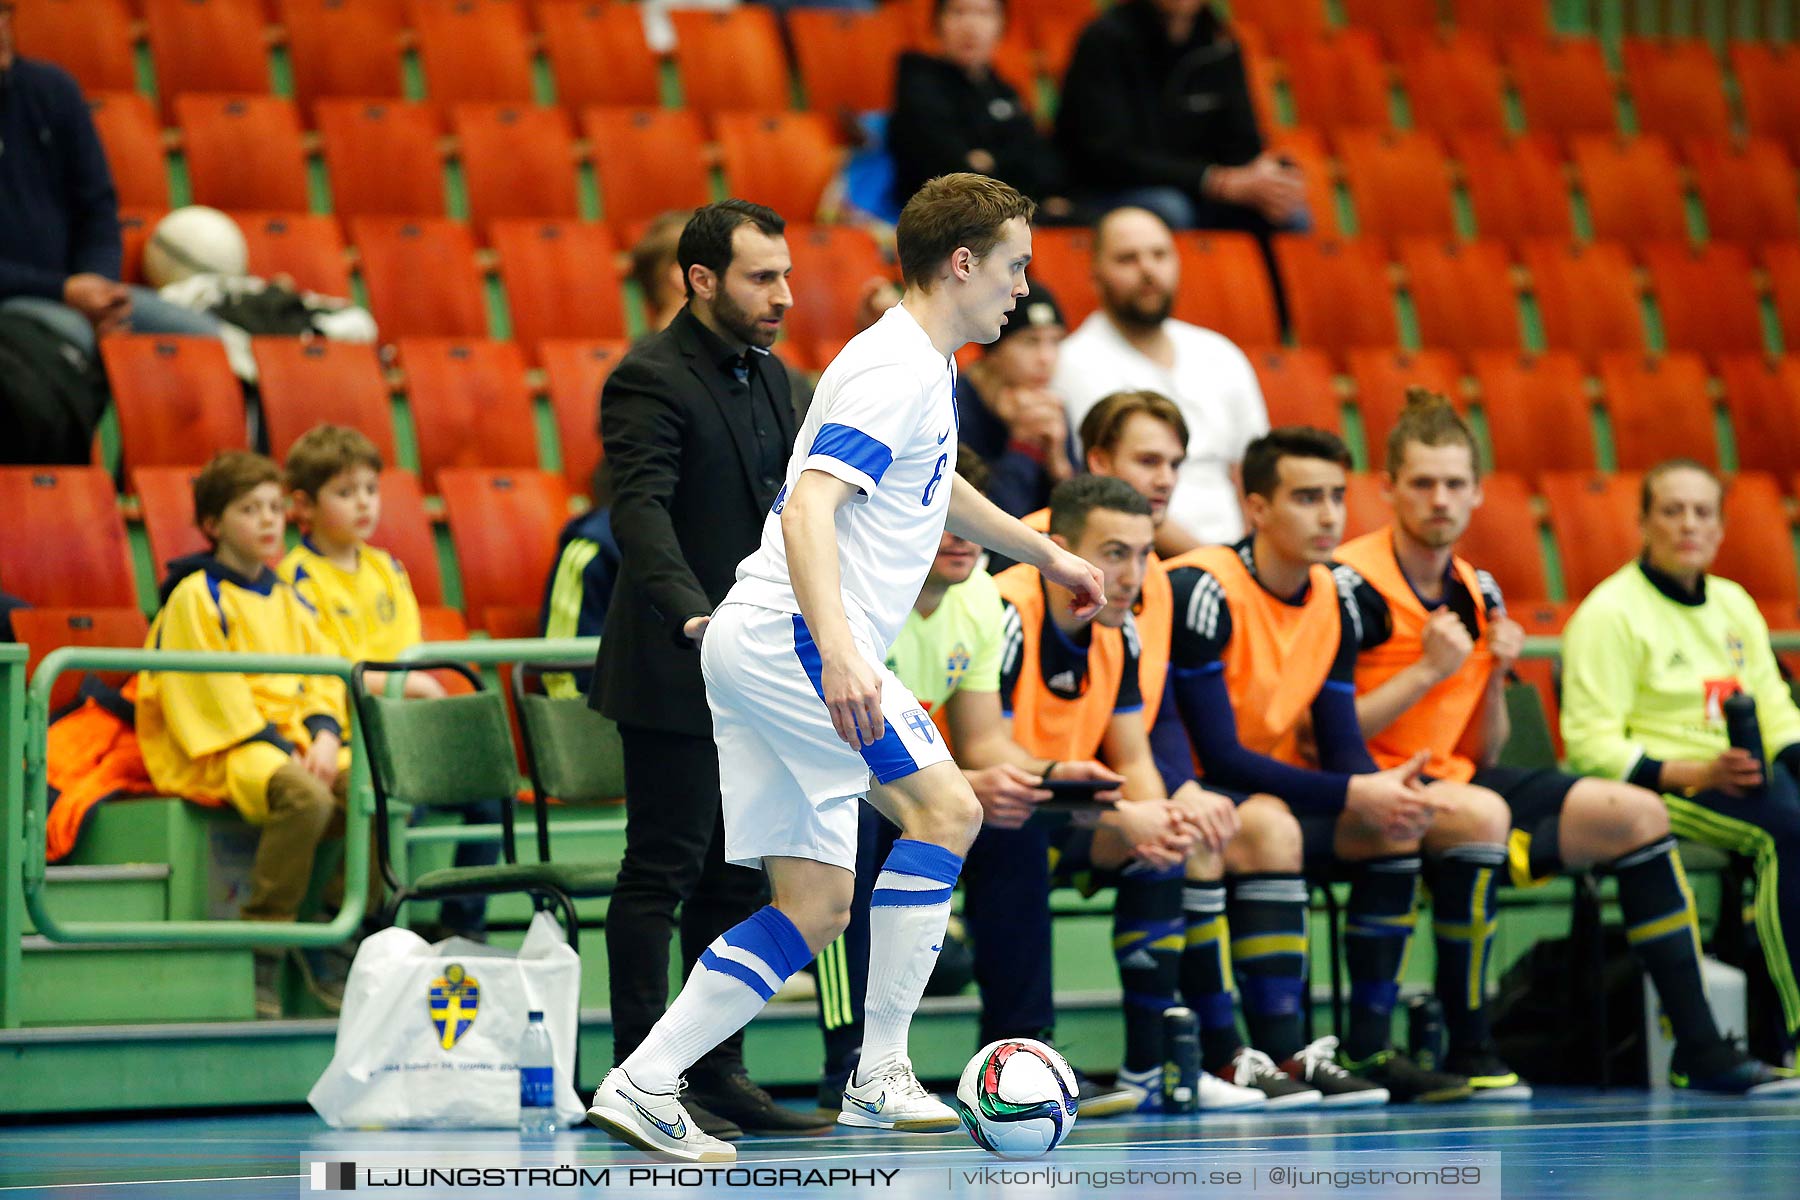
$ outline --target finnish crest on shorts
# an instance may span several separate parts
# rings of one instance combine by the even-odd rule
[[[441,1049],[451,1050],[477,1019],[480,997],[478,980],[465,972],[462,964],[453,962],[447,966],[444,975],[433,980],[429,992],[429,1006],[432,1023],[438,1034]]]
[[[903,715],[903,720],[914,733],[929,744],[934,744],[936,740],[936,729],[933,723],[923,710],[916,708],[905,711]]]

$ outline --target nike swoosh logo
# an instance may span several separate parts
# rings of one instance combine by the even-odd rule
[[[684,1120],[678,1120],[673,1126],[659,1118],[622,1091],[615,1088],[615,1092],[645,1118],[670,1137],[679,1140],[684,1140],[687,1132]]]
[[[932,952],[941,952],[941,944],[930,947]]]
[[[947,439],[951,431],[948,429],[938,437],[937,444],[942,445]]]
[[[873,1102],[867,1102],[848,1095],[844,1097],[851,1104],[871,1114],[879,1114],[883,1109],[885,1102],[885,1091]]]

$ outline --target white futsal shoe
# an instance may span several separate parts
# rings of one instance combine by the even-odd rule
[[[607,1073],[588,1111],[588,1121],[639,1149],[687,1162],[730,1163],[736,1160],[735,1148],[701,1131],[679,1101],[677,1093],[652,1093],[637,1086],[621,1067]]]
[[[866,1081],[858,1082],[859,1068],[844,1089],[838,1123],[859,1128],[889,1129],[918,1133],[946,1132],[960,1128],[960,1120],[954,1111],[926,1089],[918,1080],[909,1062],[902,1059],[877,1066]]]

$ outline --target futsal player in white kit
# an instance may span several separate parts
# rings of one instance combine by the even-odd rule
[[[749,1019],[846,926],[853,892],[858,798],[864,796],[902,831],[874,884],[864,1046],[838,1121],[849,1126],[924,1132],[954,1129],[956,1114],[919,1084],[906,1053],[909,1025],[939,952],[961,863],[981,824],[981,808],[921,705],[883,663],[920,589],[945,529],[1036,567],[1073,592],[1084,617],[1103,599],[1101,572],[996,508],[956,475],[955,351],[968,342],[991,343],[1026,286],[1033,203],[1008,185],[984,176],[957,173],[927,182],[904,207],[895,232],[905,291],[900,303],[848,344],[824,372],[758,549],[738,569],[737,582],[710,619],[694,620],[720,761],[727,861],[767,870],[774,902],[716,939],[641,1046],[606,1076],[590,1107],[589,1120],[633,1145],[685,1161],[734,1162],[734,1148],[699,1131],[679,1102],[682,1072]]]

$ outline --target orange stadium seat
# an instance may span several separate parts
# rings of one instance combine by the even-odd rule
[[[425,508],[419,479],[413,473],[390,464],[381,474],[382,511],[377,527],[370,539],[373,544],[388,551],[406,568],[416,597],[422,606],[442,605],[443,587],[435,534]],[[428,623],[427,639],[435,637]]]
[[[705,139],[698,116],[690,111],[591,107],[582,111],[582,129],[591,146],[605,219],[618,234],[665,211],[702,206],[712,198],[704,152]]]
[[[1294,424],[1308,425],[1340,434],[1344,432],[1342,406],[1337,391],[1331,361],[1323,351],[1309,348],[1246,350],[1256,372],[1270,422],[1275,426]]]
[[[504,0],[438,0],[413,5],[413,23],[429,98],[439,105],[467,101],[485,101],[524,104],[534,101],[531,37],[525,21],[524,6]]]
[[[558,101],[572,111],[585,105],[632,105],[655,106],[661,102],[660,67],[655,54],[648,45],[639,8],[634,5],[583,0],[545,0],[536,7],[545,49],[556,81]]]
[[[1598,466],[1590,403],[1581,361],[1569,352],[1554,351],[1538,356],[1499,351],[1483,351],[1471,355],[1472,372],[1480,388],[1481,402],[1495,469],[1534,475],[1547,470],[1586,471]]]
[[[403,0],[281,0],[280,11],[285,30],[295,98],[306,108],[322,97],[401,98],[403,78],[401,48],[406,19]]]
[[[1649,244],[1641,251],[1660,310],[1666,349],[1698,352],[1708,356],[1739,353],[1757,353],[1764,349],[1761,313],[1748,252],[1741,246],[1715,242],[1703,248],[1679,242]]]
[[[1718,364],[1734,432],[1739,469],[1784,474],[1800,462],[1800,356],[1770,359],[1760,355],[1724,356]]]
[[[457,137],[472,221],[480,225],[501,218],[578,219],[578,177],[572,128],[568,115],[562,109],[492,104],[458,104],[452,109],[451,126]]]
[[[786,234],[794,269],[788,280],[794,296],[794,307],[786,317],[787,337],[804,345],[833,341],[840,346],[861,331],[856,318],[863,293],[871,278],[892,276],[873,237],[862,228],[790,224]]]
[[[332,217],[303,213],[238,213],[232,215],[245,235],[250,273],[262,277],[290,276],[299,287],[346,300],[352,296],[344,242],[337,221]]]
[[[600,392],[606,379],[624,355],[628,344],[622,340],[592,341],[553,339],[538,343],[537,354],[547,379],[547,392],[557,426],[564,476],[572,492],[589,493],[593,472],[604,455],[599,433]]]
[[[16,610],[10,617],[16,639],[28,647],[27,674],[34,675],[43,658],[52,650],[68,647],[142,648],[147,638],[148,624],[141,610],[131,607],[45,607]],[[50,700],[50,712],[55,713],[76,701],[86,671],[79,669],[62,673],[53,685]],[[119,687],[129,675],[124,673],[102,673],[102,677]]]
[[[1452,178],[1447,158],[1434,136],[1422,133],[1397,133],[1358,128],[1337,133],[1336,143],[1362,236],[1380,238],[1421,237],[1448,238],[1456,236]]]
[[[1290,35],[1323,36],[1330,29],[1325,0],[1251,0],[1233,6],[1232,15],[1235,20],[1251,26],[1268,36],[1286,36]]]
[[[1458,242],[1433,239],[1403,239],[1399,246],[1399,259],[1405,268],[1422,344],[1466,354],[1477,349],[1518,349],[1521,343],[1517,298],[1512,283],[1509,257],[1502,244],[1496,241]]]
[[[1739,583],[1759,602],[1800,601],[1800,573],[1793,549],[1793,528],[1776,475],[1746,470],[1731,477],[1726,495],[1724,537],[1711,572]]]
[[[675,60],[686,107],[707,116],[726,111],[766,111],[787,109],[792,105],[787,64],[774,12],[759,6],[746,6],[724,11],[674,9],[670,14],[677,40]]]
[[[1100,306],[1092,274],[1092,233],[1086,228],[1046,227],[1033,229],[1033,258],[1027,269],[1027,282],[1041,280],[1050,288],[1062,309],[1071,331]]]
[[[1545,237],[1568,241],[1574,234],[1569,189],[1562,162],[1552,141],[1546,137],[1505,138],[1478,131],[1450,135],[1451,153],[1459,161],[1480,236],[1501,239],[1514,244],[1525,238]]]
[[[1359,347],[1348,352],[1349,372],[1355,384],[1357,408],[1361,416],[1364,441],[1370,463],[1378,467],[1385,462],[1386,439],[1404,407],[1406,389],[1418,385],[1447,396],[1458,408],[1463,407],[1460,366],[1455,355],[1434,349],[1414,352]]]
[[[871,12],[854,12],[824,8],[796,8],[788,13],[787,24],[809,110],[829,115],[888,109],[893,105],[895,62],[908,41],[903,17],[897,10],[890,7]]]
[[[1782,143],[1792,157],[1800,158],[1800,104],[1795,104],[1795,97],[1800,94],[1800,52],[1791,46],[1765,42],[1736,41],[1731,44],[1729,57],[1739,88],[1743,110],[1750,133],[1771,138]]]
[[[166,208],[170,203],[169,182],[162,130],[152,105],[142,94],[127,92],[91,92],[88,97],[89,108],[113,178],[119,203],[124,206]]]
[[[1506,599],[1523,603],[1542,601],[1548,597],[1548,581],[1537,538],[1538,521],[1532,504],[1531,488],[1521,476],[1498,471],[1482,478],[1483,501],[1457,547],[1457,553],[1496,578]]]
[[[819,113],[749,112],[721,112],[713,118],[729,193],[770,206],[790,221],[806,223],[815,219],[823,196],[838,168],[841,154],[834,143],[831,121]]]
[[[1565,593],[1570,602],[1578,602],[1599,582],[1638,556],[1641,544],[1638,516],[1638,492],[1642,476],[1635,472],[1605,474],[1581,472],[1546,472],[1540,479],[1539,488],[1547,500],[1550,524],[1561,562]]]
[[[569,490],[562,479],[553,473],[527,470],[512,471],[459,468],[445,471],[439,482],[460,569],[465,613],[485,622],[490,609],[507,608],[537,610],[555,551],[558,534],[568,515]]]
[[[1627,37],[1623,44],[1624,81],[1632,99],[1639,131],[1674,138],[1695,137],[1724,139],[1732,135],[1732,122],[1719,63],[1707,42],[1699,39],[1659,39]]]
[[[1546,38],[1551,34],[1549,6],[1532,3],[1521,4],[1516,0],[1450,0],[1450,9],[1454,25],[1459,29],[1499,37],[1504,36]]]
[[[388,217],[355,217],[349,222],[352,239],[360,254],[360,269],[382,337],[390,341],[399,337],[484,337],[488,332],[483,283],[475,261],[475,245],[467,225],[444,219],[411,219]]]
[[[495,221],[489,228],[490,242],[499,255],[499,271],[507,292],[513,339],[523,347],[532,347],[545,338],[623,338],[626,334],[623,288],[614,260],[615,244],[604,226],[573,221]]]
[[[1341,0],[1347,23],[1379,32],[1384,37],[1417,31],[1431,31],[1437,28],[1439,19],[1438,0]]]
[[[420,472],[427,487],[432,487],[443,469],[452,467],[533,468],[538,462],[534,411],[525,378],[525,363],[521,349],[514,343],[446,338],[402,338],[398,343],[400,363],[405,372],[408,399],[416,434]]]
[[[1081,33],[1093,19],[1094,13],[1091,7],[1084,11],[1078,9],[1059,13],[1054,4],[1042,4],[1027,8],[1024,12],[1032,46],[1037,52],[1043,71],[1054,87],[1060,89]],[[1246,65],[1250,68],[1253,93],[1257,88],[1257,68],[1250,66],[1251,55],[1246,54]]]
[[[131,487],[139,502],[141,519],[153,565],[152,586],[160,586],[167,565],[176,559],[207,551],[210,545],[195,523],[192,483],[201,468],[192,465],[137,468],[130,473]]]
[[[1672,353],[1657,359],[1635,354],[1608,354],[1601,357],[1599,373],[1612,423],[1617,462],[1622,470],[1645,470],[1668,458],[1688,456],[1715,467],[1719,461],[1714,422],[1714,407],[1707,390],[1707,373],[1699,356],[1688,353]]]
[[[141,256],[156,223],[164,214],[161,206],[151,209],[121,207],[119,214],[123,255],[121,278],[125,283],[144,283]]]
[[[1354,538],[1380,528],[1390,520],[1391,509],[1384,495],[1379,475],[1374,472],[1352,472],[1347,475],[1344,539]]]
[[[1275,240],[1275,254],[1286,293],[1292,329],[1297,344],[1323,348],[1340,357],[1351,347],[1391,348],[1399,342],[1394,302],[1389,289],[1386,259],[1373,239],[1345,240],[1317,237],[1281,236]]]
[[[1286,65],[1286,76],[1298,124],[1329,130],[1390,127],[1392,119],[1386,66],[1374,35],[1364,29],[1339,30],[1321,37],[1284,37],[1276,40],[1275,49]]]
[[[317,339],[258,337],[251,340],[259,371],[259,383],[270,454],[281,461],[295,440],[317,424],[328,423],[356,428],[372,440],[388,465],[395,463],[396,453],[389,390],[374,346]]]
[[[1686,239],[1689,234],[1680,174],[1673,154],[1664,138],[1651,136],[1626,139],[1612,136],[1584,135],[1573,138],[1572,154],[1587,201],[1595,239],[1633,241]]]
[[[1548,348],[1573,350],[1589,363],[1602,351],[1645,351],[1647,345],[1633,268],[1622,247],[1612,243],[1597,243],[1585,246],[1533,238],[1524,244],[1521,257],[1529,270]]]
[[[422,606],[420,612],[423,637],[426,642],[450,642],[467,640],[468,630],[462,614],[456,610],[441,606]],[[445,672],[453,677],[460,678],[453,672]]]
[[[0,467],[0,506],[8,516],[0,525],[0,576],[9,592],[37,606],[135,606],[137,602],[127,537],[110,478],[98,467]]]
[[[208,457],[215,451],[248,445],[243,392],[229,365],[222,343],[211,337],[116,334],[101,339],[100,349],[118,418],[124,467],[185,464]]]
[[[293,102],[272,96],[188,94],[177,97],[174,102],[194,202],[219,208],[303,212],[311,208],[301,127]]]
[[[1506,132],[1505,84],[1495,46],[1490,36],[1465,32],[1451,34],[1427,29],[1421,34],[1401,30],[1399,59],[1402,75],[1409,96],[1414,127],[1442,135],[1462,130],[1475,130],[1498,135]]]
[[[334,213],[341,218],[366,215],[434,217],[445,215],[446,206],[443,158],[439,145],[443,124],[434,106],[386,100],[320,99],[313,108],[331,184]]]
[[[1800,241],[1768,242],[1761,247],[1760,258],[1768,276],[1784,347],[1791,352],[1800,352]]]
[[[1763,241],[1800,239],[1800,188],[1793,163],[1779,143],[1771,139],[1754,138],[1738,143],[1706,139],[1689,139],[1681,146],[1704,210],[1710,239],[1749,244]]]
[[[1252,234],[1229,232],[1185,232],[1174,235],[1182,266],[1174,310],[1176,317],[1218,332],[1240,345],[1273,346],[1281,341],[1272,285],[1263,255]]]
[[[1519,679],[1535,688],[1543,705],[1555,754],[1560,759],[1564,753],[1560,724],[1559,688],[1560,680],[1560,661],[1544,659],[1522,659],[1514,664],[1513,671]],[[1509,605],[1508,615],[1521,624],[1530,636],[1560,636],[1576,605],[1571,602],[1541,602]]]
[[[99,91],[129,92],[138,88],[131,11],[122,0],[27,0],[13,16],[18,53],[54,63],[72,74],[87,94]]]
[[[1577,134],[1612,134],[1618,130],[1618,107],[1616,93],[1600,44],[1595,39],[1554,37],[1547,40],[1513,37],[1502,42],[1502,54],[1517,89],[1529,133],[1566,137]]]
[[[173,114],[172,101],[186,93],[268,93],[271,81],[265,37],[267,14],[262,0],[144,0],[149,46],[155,71],[156,87],[166,114]]]
[[[1271,54],[1262,33],[1254,27],[1234,23],[1229,26],[1229,35],[1237,41],[1244,66],[1253,114],[1266,139],[1277,131],[1281,117],[1281,108],[1276,82],[1282,72]]]
[[[1306,204],[1314,233],[1337,237],[1345,231],[1340,222],[1334,182],[1336,175],[1333,159],[1318,131],[1298,128],[1268,129],[1266,140],[1269,151],[1287,158],[1301,169]]]

